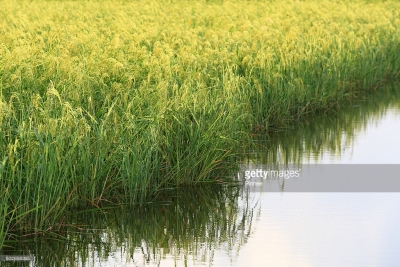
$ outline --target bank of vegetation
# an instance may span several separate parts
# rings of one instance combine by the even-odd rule
[[[0,0],[0,171],[0,188],[2,195],[0,202],[0,242],[13,234],[51,229],[66,210],[108,203],[137,203],[165,188],[187,184],[220,181],[235,167],[235,158],[240,150],[250,139],[251,133],[280,128],[290,122],[326,112],[343,103],[400,77],[400,3],[396,1],[160,1],[18,1]]]

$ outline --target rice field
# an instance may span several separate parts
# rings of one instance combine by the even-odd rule
[[[108,203],[139,203],[164,188],[186,184],[221,181],[236,168],[235,159],[250,139],[251,133],[280,128],[291,122],[326,112],[342,103],[400,78],[400,3],[396,1],[188,1],[147,0],[127,1],[22,1],[0,0],[0,191],[6,193],[0,202],[0,242],[7,233],[41,232],[51,228],[66,210]]]

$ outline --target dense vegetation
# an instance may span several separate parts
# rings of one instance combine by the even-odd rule
[[[341,103],[400,77],[400,3],[396,1],[222,1],[218,2],[208,1],[20,1],[0,0],[0,188],[3,196],[0,202],[0,232],[11,228],[15,231],[41,231],[50,229],[66,209],[109,202],[137,202],[165,187],[219,180],[234,168],[234,158],[238,151],[249,139],[249,133],[279,128],[292,121],[327,111]],[[5,237],[4,232],[0,237],[0,244]]]

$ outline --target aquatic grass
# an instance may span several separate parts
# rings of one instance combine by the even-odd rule
[[[6,208],[27,216],[19,221],[5,219],[17,231],[45,231],[62,219],[64,210],[79,206],[99,206],[103,203],[139,203],[166,187],[220,181],[235,167],[235,157],[250,140],[250,134],[283,128],[291,122],[327,112],[349,99],[358,97],[400,77],[399,29],[399,4],[394,1],[359,2],[345,1],[314,1],[267,3],[256,1],[200,1],[158,2],[143,0],[135,2],[101,1],[59,2],[37,1],[27,4],[5,0],[0,0],[3,8],[0,20],[0,159],[6,159],[2,167],[0,184],[9,189]]]

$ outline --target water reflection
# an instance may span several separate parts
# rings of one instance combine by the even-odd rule
[[[214,257],[214,250],[219,249],[230,251],[239,251],[250,235],[257,205],[249,202],[248,196],[239,187],[229,186],[205,185],[201,186],[176,189],[161,193],[154,202],[137,207],[109,208],[104,208],[103,212],[93,211],[72,212],[65,220],[69,225],[61,223],[54,228],[59,227],[58,232],[51,236],[37,236],[32,239],[26,237],[12,243],[8,242],[14,249],[3,251],[3,254],[26,255],[34,255],[35,261],[30,263],[10,262],[8,266],[164,266],[211,265]]]
[[[397,249],[400,245],[400,234],[398,227],[400,220],[400,191],[393,193],[289,193],[285,192],[275,193],[260,191],[251,195],[258,195],[262,207],[257,231],[251,237],[233,266],[339,266],[398,266],[400,259]],[[337,114],[303,123],[294,129],[260,138],[260,146],[256,146],[243,163],[254,168],[274,169],[278,164],[306,165],[310,163],[335,163],[328,166],[335,168],[353,168],[353,163],[362,164],[358,167],[368,170],[374,166],[364,164],[390,163],[400,165],[400,86],[396,85],[373,95],[370,99],[353,104],[342,109]],[[387,177],[381,172],[375,176],[379,181]],[[387,175],[398,180],[398,171]],[[299,179],[299,183],[304,186],[308,179]],[[335,178],[344,178],[334,172]],[[351,166],[339,165],[352,162]]]
[[[375,140],[368,140],[371,144],[379,141],[390,142],[393,137],[400,135],[400,123],[396,126],[400,116],[400,84],[393,84],[369,96],[362,100],[344,106],[336,111],[332,111],[327,115],[322,113],[320,118],[315,118],[309,121],[298,123],[290,128],[283,131],[257,137],[258,141],[256,145],[247,158],[247,161],[268,164],[274,164],[278,163],[283,164],[289,163],[298,164],[309,162],[318,163],[324,162],[325,163],[338,162],[345,163],[339,159],[345,154],[351,154],[354,149],[354,140],[381,121],[384,116],[390,117],[391,130],[386,132],[380,132],[381,136],[379,137],[374,136]],[[387,158],[378,163],[389,163]],[[396,162],[392,161],[390,163],[400,163],[400,159]],[[367,150],[370,148],[366,147],[363,149]],[[357,146],[357,151],[361,148]]]

